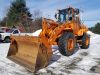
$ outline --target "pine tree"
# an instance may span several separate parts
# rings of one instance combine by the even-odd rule
[[[21,23],[23,23],[23,20],[24,22],[26,17],[31,18],[31,15],[28,8],[27,9],[25,0],[15,0],[12,2],[7,14],[7,24],[10,26],[14,26],[18,25],[19,21]]]
[[[94,28],[93,31],[95,33],[100,34],[100,23],[97,23]]]
[[[95,26],[90,28],[88,29],[94,33],[99,34],[100,34],[100,23],[96,23],[98,24],[95,24]]]

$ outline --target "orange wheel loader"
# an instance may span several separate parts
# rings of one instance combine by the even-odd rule
[[[7,57],[8,58],[13,61],[23,66],[29,70],[29,71],[34,72],[38,71],[38,70],[47,66],[53,53],[52,50],[51,45],[58,45],[60,53],[65,56],[69,56],[73,54],[77,51],[77,46],[80,46],[80,48],[85,49],[87,49],[89,46],[90,42],[90,38],[88,34],[87,35],[88,28],[84,25],[81,23],[79,15],[80,12],[79,9],[75,8],[69,7],[68,8],[60,10],[57,11],[59,12],[55,14],[55,18],[58,20],[56,21],[49,19],[43,18],[42,21],[42,30],[39,36],[25,36],[27,35],[23,36],[11,36],[11,42]]]

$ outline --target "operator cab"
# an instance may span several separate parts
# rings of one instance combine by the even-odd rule
[[[55,19],[56,18],[58,22],[62,23],[63,22],[75,20],[77,15],[79,15],[79,9],[74,9],[71,7],[65,9],[59,10],[58,11],[55,15]]]

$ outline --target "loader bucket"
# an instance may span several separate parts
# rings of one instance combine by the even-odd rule
[[[40,69],[47,66],[49,61],[50,55],[52,55],[52,54],[51,52],[49,56],[47,52],[47,50],[50,48],[47,48],[43,45],[45,44],[41,44],[40,39],[39,37],[31,36],[11,36],[11,40],[12,38],[11,42],[7,57],[9,59],[22,66],[23,66],[28,70],[32,72],[35,72]]]

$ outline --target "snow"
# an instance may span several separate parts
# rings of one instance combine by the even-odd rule
[[[95,34],[90,31],[87,31],[87,34],[91,35],[91,36]]]
[[[52,47],[53,55],[51,60],[50,61],[49,65],[45,68],[39,70],[36,74],[39,75],[100,75],[100,73],[92,72],[90,69],[94,66],[100,66],[100,35],[95,34],[89,31],[88,34],[90,34],[91,38],[90,48],[88,49],[78,49],[80,50],[71,56],[67,57],[60,54],[58,50],[58,46],[57,45],[53,45]],[[1,43],[0,46],[0,75],[32,75],[34,74],[28,71],[23,67],[17,64],[16,64],[8,59],[6,57],[9,49],[9,45],[11,45],[6,43]],[[32,33],[33,36],[38,36],[40,34],[41,30],[36,31],[33,35]]]
[[[38,30],[36,32],[32,33],[32,36],[39,36],[39,35],[42,30],[42,29]]]

